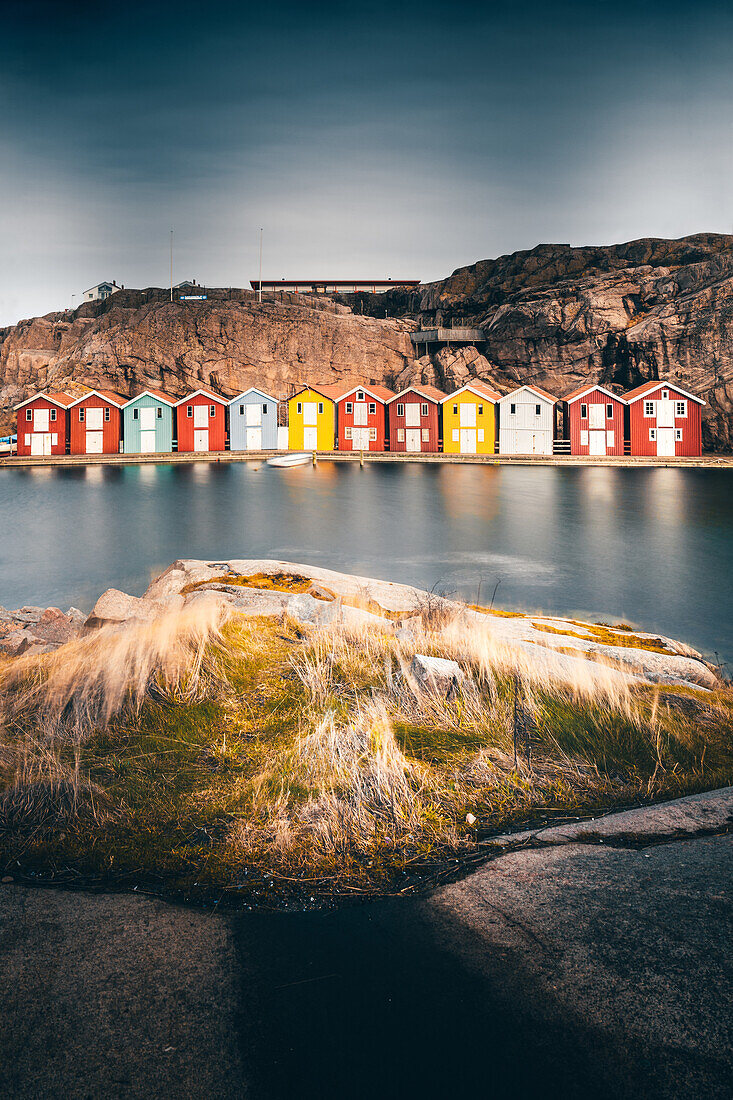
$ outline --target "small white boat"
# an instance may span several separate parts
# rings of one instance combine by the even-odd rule
[[[312,453],[298,452],[275,456],[267,459],[266,465],[274,467],[286,468],[305,465],[312,461]]]

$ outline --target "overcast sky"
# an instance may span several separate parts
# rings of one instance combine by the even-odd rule
[[[244,285],[257,274],[259,226],[264,227],[264,277],[442,277],[459,266],[544,242],[595,243],[733,229],[733,7],[728,3],[551,3],[303,3],[189,2],[101,4],[3,0],[0,33],[0,325],[77,303],[82,290],[108,277],[129,286],[168,285],[169,227],[175,228],[175,281],[190,277],[212,285]]]

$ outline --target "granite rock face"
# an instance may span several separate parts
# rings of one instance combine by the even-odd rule
[[[333,299],[283,293],[259,304],[251,291],[207,289],[207,302],[171,302],[166,290],[120,291],[105,302],[86,303],[76,310],[23,321],[0,332],[0,429],[12,424],[12,405],[44,387],[103,386],[128,395],[151,385],[177,396],[204,382],[231,396],[256,383],[280,399],[304,382],[382,383],[398,389],[413,383],[433,384],[447,391],[477,376],[504,390],[532,381],[561,396],[585,382],[599,382],[619,393],[652,378],[673,381],[704,399],[703,434],[705,450],[733,450],[733,236],[702,233],[676,241],[647,239],[614,246],[583,247],[549,244],[461,268],[444,280],[407,291]],[[456,324],[482,329],[485,340],[478,346],[430,346],[430,354],[416,359],[410,331]]]

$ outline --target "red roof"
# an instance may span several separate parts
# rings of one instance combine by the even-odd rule
[[[292,395],[291,399],[308,390],[318,393],[334,403],[346,393],[350,391],[351,387],[344,386],[343,384],[308,384],[303,386]]]
[[[76,400],[70,395],[61,391],[47,393],[42,391],[25,400],[14,407],[14,412],[28,404],[40,399],[44,399],[58,406],[66,409]]]
[[[611,398],[625,404],[626,402],[625,398],[616,394],[597,383],[590,383],[576,389],[567,394],[563,399],[567,403],[571,403],[583,396],[588,394],[595,390],[601,392]]]
[[[165,401],[172,405],[175,404],[175,399],[156,389],[148,389],[142,392],[146,393],[151,396],[156,397]]]
[[[445,396],[443,392],[432,386],[428,385],[411,385],[389,399],[388,404],[410,392],[416,393],[439,405]]]
[[[442,404],[450,399],[455,397],[465,390],[471,390],[479,396],[484,396],[493,402],[500,400],[502,395],[495,390],[487,383],[479,379],[471,379],[452,393],[442,397]]]
[[[92,389],[73,401],[72,405],[78,404],[92,396],[97,396],[108,402],[121,408],[128,399],[112,391],[102,390],[96,390]]]
[[[215,400],[224,405],[228,405],[228,401],[223,397],[211,388],[202,384],[179,399],[174,403],[178,406],[189,400],[193,397],[200,393]]]
[[[371,396],[375,397],[383,403],[386,403],[390,398],[394,396],[394,392],[386,387],[379,385],[366,385],[360,384],[347,389],[344,393],[340,395],[339,401],[360,389]]]
[[[674,383],[662,379],[647,382],[640,386],[627,392],[625,396],[626,401],[630,404],[661,387],[672,389],[681,394],[693,400],[701,405],[705,405],[705,401],[684,389]]]

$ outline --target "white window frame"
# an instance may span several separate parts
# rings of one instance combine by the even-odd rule
[[[405,442],[405,428],[397,428],[397,442]]]
[[[186,409],[186,414],[187,418],[193,418],[193,407],[192,405],[188,405]]]
[[[483,404],[478,404],[477,409],[477,415],[482,416],[484,411],[484,407]]]
[[[541,403],[540,405],[539,403],[535,405],[535,416],[540,418],[541,414]]]
[[[344,426],[344,436],[345,440],[352,440],[353,436],[353,430],[351,426]]]
[[[676,442],[681,442],[683,437],[682,428],[674,428],[675,433],[674,437]]]
[[[368,408],[368,414],[371,415],[376,415],[376,403],[374,402],[370,402]]]
[[[245,405],[240,403],[239,408],[239,415],[244,417],[245,413]]]
[[[324,410],[324,403],[319,401],[318,406],[318,413],[319,415],[323,414]]]
[[[162,419],[163,414],[163,410],[161,406],[157,406],[159,407],[156,407],[156,415],[157,419]]]
[[[50,409],[50,421],[52,422],[56,422],[57,420],[57,411],[55,408],[51,408],[53,409]]]
[[[110,413],[110,407],[105,407],[104,410],[104,421],[109,423],[111,414]]]
[[[514,403],[510,403],[510,415],[514,416],[515,414],[516,416],[516,404]]]
[[[588,429],[580,429],[580,446],[588,446]]]
[[[213,403],[209,406],[209,410],[210,418],[215,418],[216,412],[216,407]]]
[[[353,402],[345,402],[345,411],[346,415],[352,415],[353,411]]]
[[[297,406],[296,406],[298,414],[302,414],[303,408],[302,402],[297,402]]]
[[[667,389],[663,389],[662,392],[662,399],[664,400],[668,400],[669,398],[669,390]]]
[[[614,416],[614,411],[613,404],[609,401],[606,405],[606,420],[612,420]]]
[[[458,404],[454,404],[453,407],[453,415],[458,415],[458,413],[459,409]]]
[[[425,443],[430,441],[430,432],[429,428],[421,428],[421,442]]]
[[[33,409],[29,407],[26,410],[25,417],[27,422],[32,422],[33,418]]]
[[[656,442],[657,434],[656,428],[649,428],[649,442]]]
[[[85,409],[81,406],[78,411],[78,418],[80,423],[85,423]]]
[[[644,400],[644,418],[653,418],[655,415],[655,402],[651,400]]]
[[[139,409],[138,407],[134,407],[132,411],[133,419],[134,420],[139,420]]]
[[[675,403],[675,418],[687,418],[687,400],[676,400]]]
[[[455,428],[457,429],[452,429],[452,441],[455,442],[459,442],[459,429]]]
[[[427,417],[429,413],[428,403],[421,403],[421,417]]]
[[[364,401],[365,397],[363,391],[357,391],[356,398],[357,401]]]
[[[369,438],[370,442],[376,442],[377,438],[377,431],[376,427],[369,427]]]
[[[581,403],[580,408],[580,419],[587,419],[588,415],[588,408],[586,403]]]
[[[404,416],[404,403],[397,403],[396,410],[396,414],[399,418]]]

